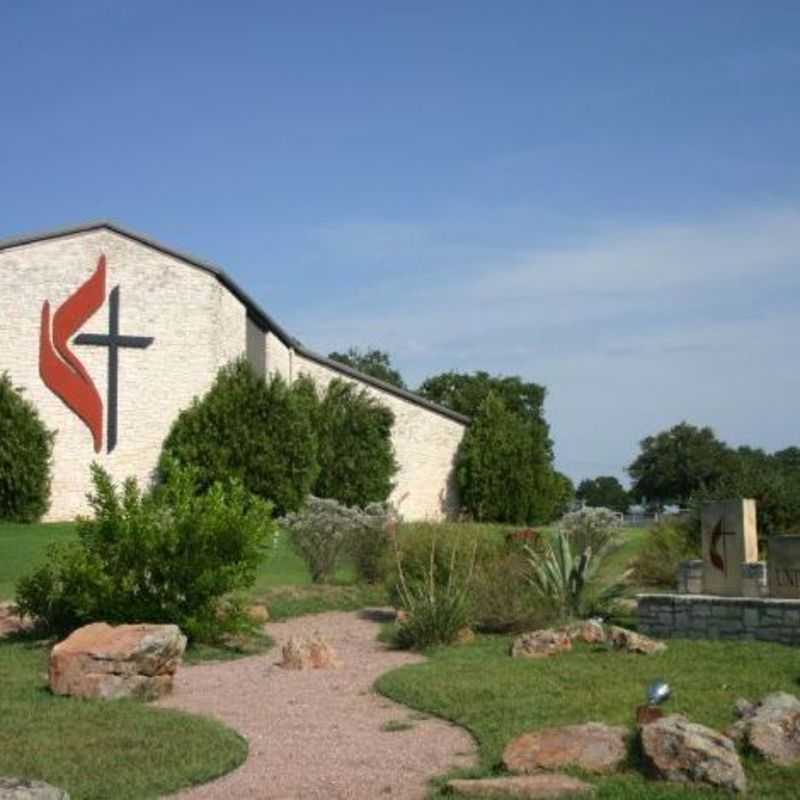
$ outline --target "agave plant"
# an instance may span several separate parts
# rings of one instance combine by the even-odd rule
[[[567,618],[583,618],[597,614],[606,615],[624,593],[624,584],[616,582],[603,586],[596,577],[600,561],[588,546],[577,557],[573,552],[569,538],[559,530],[544,547],[535,552],[526,545],[525,549],[530,569],[528,580],[534,592],[544,601],[552,604],[560,616]]]

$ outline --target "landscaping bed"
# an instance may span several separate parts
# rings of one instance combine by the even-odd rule
[[[797,693],[800,665],[796,649],[773,644],[671,640],[665,653],[650,657],[609,652],[602,648],[579,645],[570,653],[536,662],[509,657],[510,637],[480,637],[474,644],[458,647],[428,649],[429,661],[392,671],[379,679],[377,689],[388,697],[423,712],[434,714],[466,727],[479,741],[480,769],[466,773],[470,778],[498,773],[503,749],[514,737],[537,728],[594,721],[627,726],[633,735],[635,707],[645,702],[645,689],[650,682],[661,677],[672,685],[674,696],[665,709],[721,731],[735,722],[734,703],[738,697],[757,698],[774,691]],[[719,792],[650,781],[641,773],[639,756],[632,746],[628,766],[615,776],[586,778],[597,786],[597,797],[618,800],[658,799],[721,796]],[[749,782],[749,796],[790,800],[797,797],[800,768],[776,768],[746,754],[744,762]]]

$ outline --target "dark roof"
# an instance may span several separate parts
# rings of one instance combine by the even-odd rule
[[[188,263],[212,275],[226,288],[243,303],[249,316],[262,330],[271,332],[287,346],[295,350],[299,355],[326,367],[461,423],[468,425],[470,418],[431,401],[415,393],[402,389],[323,356],[305,347],[300,341],[293,337],[269,315],[222,269],[214,264],[163,244],[147,236],[135,232],[112,221],[100,220],[70,227],[0,240],[0,251],[15,247],[102,229],[106,229]]]

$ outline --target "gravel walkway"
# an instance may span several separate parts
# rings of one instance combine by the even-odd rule
[[[273,800],[363,800],[382,797],[391,800],[418,800],[425,797],[429,778],[453,768],[475,764],[475,743],[466,731],[434,718],[420,719],[411,710],[383,698],[371,689],[375,680],[387,670],[423,660],[419,655],[390,650],[376,640],[382,612],[332,612],[264,626],[278,645],[267,654],[233,661],[180,668],[176,676],[175,693],[159,705],[215,716],[248,738],[250,749],[248,759],[239,769],[216,781],[181,792],[173,797],[194,800],[217,798]],[[330,670],[289,671],[276,666],[281,646],[292,635],[309,636],[317,631],[333,646],[343,666]],[[392,721],[406,721],[414,727],[398,731],[385,731],[382,726]]]

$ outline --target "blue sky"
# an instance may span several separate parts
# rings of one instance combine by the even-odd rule
[[[622,475],[643,437],[682,420],[712,425],[723,439],[773,449],[800,443],[798,347],[800,317],[800,3],[792,2],[336,2],[49,2],[8,0],[0,5],[0,92],[0,237],[108,217],[220,264],[298,339],[322,352],[358,345],[387,349],[411,385],[445,369],[516,373],[545,384],[558,465],[575,479],[602,473]]]

